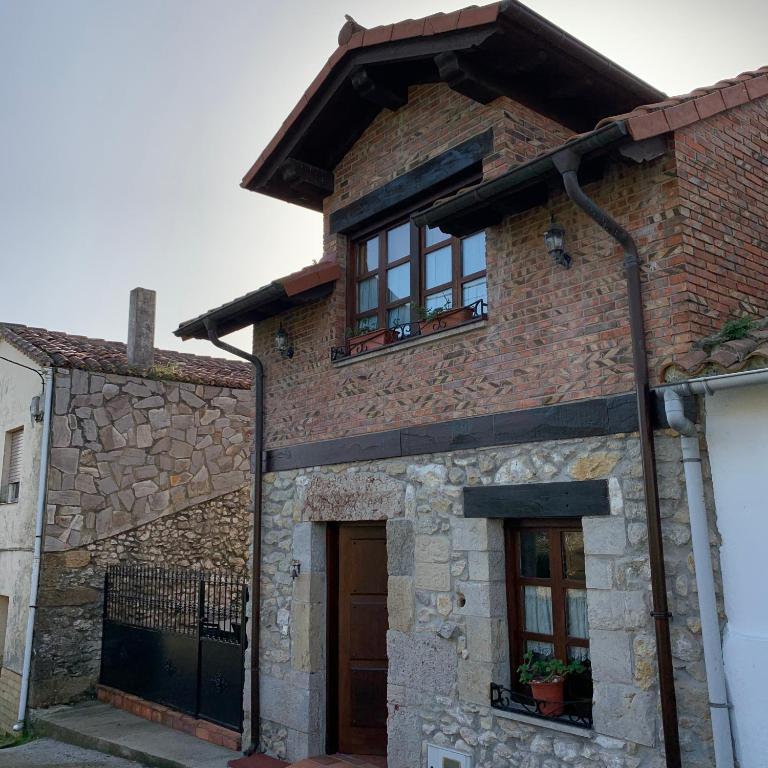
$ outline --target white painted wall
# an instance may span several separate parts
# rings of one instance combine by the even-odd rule
[[[766,768],[768,764],[768,730],[765,713],[768,690],[768,598],[765,593],[768,576],[768,386],[755,386],[718,392],[706,397],[706,432],[712,470],[718,525],[722,537],[721,558],[726,613],[728,621],[724,637],[724,659],[730,698],[733,705],[732,716],[737,755],[741,768]]]
[[[42,382],[36,374],[0,359],[0,468],[3,465],[6,431],[24,427],[24,438],[20,497],[17,503],[0,505],[0,595],[9,596],[8,614],[3,665],[15,672],[21,673],[29,598],[37,491],[37,485],[42,435],[42,423],[32,423],[29,412],[30,400],[43,392]],[[37,364],[0,338],[0,355],[31,367],[38,368]]]

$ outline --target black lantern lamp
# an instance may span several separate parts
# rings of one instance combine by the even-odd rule
[[[287,333],[281,324],[275,335],[275,348],[283,358],[292,358],[294,353],[293,347]]]
[[[551,219],[550,227],[544,234],[545,247],[550,256],[556,264],[568,269],[571,263],[571,257],[564,249],[565,230]]]

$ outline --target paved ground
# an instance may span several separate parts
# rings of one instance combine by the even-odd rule
[[[94,751],[70,745],[48,738],[42,738],[24,744],[20,746],[0,750],[0,768],[141,768],[141,764],[110,756]]]

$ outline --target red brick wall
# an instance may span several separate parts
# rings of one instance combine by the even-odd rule
[[[567,271],[553,265],[544,250],[542,235],[548,224],[549,210],[533,209],[487,230],[490,319],[481,328],[340,367],[331,365],[328,348],[343,341],[344,315],[344,282],[340,280],[332,299],[262,324],[255,330],[255,349],[265,357],[267,378],[266,433],[268,447],[312,441],[628,391],[633,387],[622,255],[615,243],[559,192],[552,198],[551,209],[566,229],[574,266]],[[672,154],[646,165],[614,165],[602,182],[589,186],[588,191],[634,233],[645,259],[647,318],[651,353],[656,361],[670,348],[687,351],[691,338],[677,333],[670,320],[685,286],[679,279],[683,249]],[[280,360],[269,347],[280,320],[292,335],[296,352],[292,360]],[[361,191],[389,179],[381,174],[373,185],[361,159],[356,164]],[[379,167],[383,160],[378,154],[369,157],[370,166]],[[390,159],[392,169],[408,167]]]
[[[683,234],[683,253],[686,264],[685,281],[691,304],[687,321],[694,338],[701,338],[719,330],[728,318],[745,314],[765,317],[768,313],[768,143],[768,99],[764,98],[694,124],[676,133],[676,154],[681,204],[687,219]]]

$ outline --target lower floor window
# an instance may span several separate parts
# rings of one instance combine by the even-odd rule
[[[536,714],[552,717],[563,717],[587,725],[591,719],[592,693],[583,535],[579,520],[540,520],[508,521],[505,532],[508,611],[512,684],[508,698]]]

